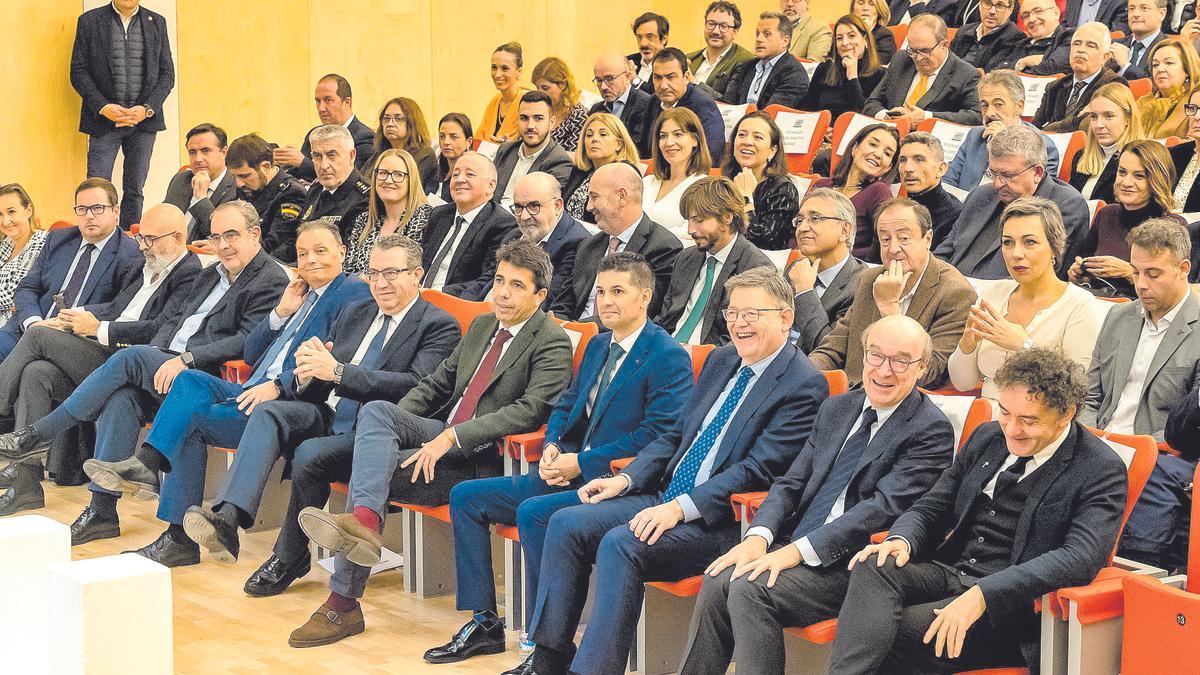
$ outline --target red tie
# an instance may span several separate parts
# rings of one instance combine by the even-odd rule
[[[621,242],[619,238],[614,236],[610,238],[610,242],[607,251],[607,255],[611,255],[616,252]]]
[[[479,368],[465,390],[458,407],[448,425],[453,426],[471,419],[474,415],[477,404],[489,384],[502,353],[503,346],[513,336],[507,330],[502,328],[498,332],[493,341],[490,349],[481,363]]]

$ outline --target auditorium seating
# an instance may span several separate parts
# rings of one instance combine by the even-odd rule
[[[831,117],[829,111],[806,112],[779,105],[769,105],[763,111],[772,118],[780,129],[783,139],[783,149],[785,153],[790,173],[797,174],[809,172],[829,126]]]
[[[832,154],[830,162],[830,172],[834,171],[849,143],[858,131],[869,125],[881,123],[894,126],[902,138],[908,133],[910,125],[907,118],[901,118],[881,120],[856,112],[846,112],[839,116],[834,123],[831,140]]]

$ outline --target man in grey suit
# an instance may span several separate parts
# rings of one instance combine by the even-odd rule
[[[801,201],[796,219],[796,238],[801,256],[788,267],[785,274],[794,290],[794,315],[792,333],[796,346],[806,354],[813,351],[838,320],[848,311],[853,301],[859,273],[867,266],[851,255],[856,221],[855,209],[848,197],[830,188],[818,188],[809,191]]]
[[[1088,396],[1080,416],[1081,423],[1115,433],[1152,435],[1161,442],[1171,409],[1200,382],[1200,305],[1188,286],[1190,239],[1186,227],[1171,219],[1155,218],[1138,225],[1129,235],[1137,301],[1113,306],[1100,331],[1088,371]],[[1185,489],[1191,482],[1194,464],[1162,452],[1155,468],[1130,518],[1121,541],[1121,553],[1151,564],[1173,567],[1182,562],[1187,530],[1169,525],[1185,521],[1190,500]]]
[[[314,483],[350,479],[349,513],[334,515],[313,506],[300,511],[299,525],[315,543],[338,553],[330,598],[288,640],[293,648],[327,645],[364,630],[363,613],[357,601],[364,593],[371,566],[379,561],[382,540],[379,534],[389,499],[429,505],[447,504],[451,488],[463,480],[501,475],[501,463],[495,444],[506,435],[533,431],[547,421],[553,403],[568,384],[572,373],[572,347],[566,333],[538,308],[547,293],[552,271],[548,255],[531,241],[505,243],[498,252],[493,295],[494,312],[477,317],[454,352],[395,404],[376,400],[362,406],[353,449],[342,448],[314,458],[305,471],[293,477],[293,491],[312,489]]]
[[[983,279],[1001,279],[1009,277],[1000,248],[1001,231],[998,225],[1000,216],[1006,206],[1021,197],[1039,196],[1054,202],[1062,213],[1067,235],[1066,250],[1061,260],[1056,261],[1057,275],[1065,279],[1069,268],[1085,244],[1090,226],[1090,216],[1086,202],[1077,190],[1046,171],[1047,153],[1041,134],[1022,126],[1004,128],[993,135],[988,147],[988,168],[984,176],[992,180],[973,189],[966,198],[958,220],[933,252],[937,257],[953,265],[965,276]]]
[[[911,21],[908,32],[908,49],[894,57],[885,75],[868,98],[863,111],[881,120],[907,117],[914,129],[925,117],[934,117],[969,126],[980,125],[981,119],[977,89],[979,74],[974,67],[949,51],[948,32],[945,22],[935,14],[921,14]]]
[[[702,178],[685,190],[680,201],[680,211],[687,218],[689,234],[697,245],[683,250],[676,259],[670,285],[661,312],[653,320],[682,344],[727,344],[730,340],[727,323],[719,314],[728,304],[728,293],[724,282],[732,276],[756,267],[774,267],[772,262],[743,235],[746,226],[741,195],[729,178],[709,176]]]
[[[188,131],[186,137],[186,145],[188,156],[188,167],[182,169],[173,177],[168,186],[164,202],[175,205],[186,214],[187,228],[187,241],[196,243],[211,253],[215,251],[206,240],[210,233],[210,221],[213,210],[220,204],[237,198],[235,179],[226,169],[227,135],[220,127],[204,122]]]
[[[552,100],[542,91],[531,91],[523,94],[518,106],[518,127],[520,139],[502,144],[494,157],[497,176],[494,199],[506,208],[512,205],[514,188],[520,178],[532,172],[545,172],[555,177],[561,186],[565,184],[573,166],[571,157],[557,142],[550,138],[550,132],[556,121],[552,113]]]

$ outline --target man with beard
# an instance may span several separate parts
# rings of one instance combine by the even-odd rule
[[[550,137],[550,132],[557,122],[553,116],[552,102],[548,95],[541,91],[525,92],[518,105],[518,130],[521,138],[502,144],[494,157],[497,179],[493,198],[502,206],[511,208],[515,186],[522,177],[533,172],[546,172],[556,178],[560,186],[565,184],[573,168],[571,157],[562,146]]]
[[[277,251],[282,245],[275,234],[277,227],[282,238],[286,232],[294,232],[298,225],[306,194],[304,186],[295,178],[274,163],[273,152],[275,145],[252,133],[234,140],[230,145],[226,158],[226,165],[235,182],[240,198],[252,204],[262,220],[263,248],[276,257],[280,257]]]

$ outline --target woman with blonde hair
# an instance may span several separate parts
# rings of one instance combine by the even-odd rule
[[[850,0],[848,13],[861,19],[871,33],[875,43],[879,62],[884,65],[889,64],[897,49],[894,36],[889,27],[891,16],[890,8],[886,0]]]
[[[520,82],[523,65],[523,51],[520,43],[513,41],[499,46],[492,53],[490,71],[493,84],[498,92],[488,104],[478,130],[483,139],[496,144],[519,138],[518,125],[518,106],[521,95],[529,89]]]
[[[601,112],[587,116],[573,159],[574,167],[563,189],[563,196],[566,210],[573,218],[595,224],[595,216],[587,209],[590,180],[596,169],[603,165],[618,161],[623,161],[640,168],[636,145],[621,120],[613,114]]]
[[[1200,84],[1200,57],[1191,43],[1176,37],[1161,40],[1151,48],[1148,57],[1153,93],[1138,100],[1138,113],[1147,138],[1184,137],[1187,132],[1187,120],[1183,109],[1188,95],[1193,86]]]
[[[14,290],[26,275],[43,247],[47,234],[36,214],[32,200],[21,184],[11,183],[0,187],[0,233],[4,237],[0,242],[0,325],[8,321],[14,313]]]
[[[346,273],[361,274],[367,270],[371,249],[378,238],[394,234],[402,234],[421,244],[432,207],[427,203],[417,164],[412,155],[403,150],[387,149],[377,157],[368,175],[371,182],[367,211],[359,214],[346,241],[347,250],[343,268]]]
[[[1169,153],[1160,142],[1142,139],[1129,142],[1120,154],[1114,186],[1115,203],[1107,205],[1096,214],[1083,249],[1068,272],[1070,280],[1088,286],[1095,294],[1134,298],[1134,271],[1130,263],[1130,246],[1127,240],[1128,233],[1145,221],[1154,218],[1169,217],[1185,224],[1182,218],[1172,213],[1174,206],[1173,188],[1175,183],[1175,170]]]
[[[587,116],[587,108],[580,103],[580,92],[574,78],[565,62],[557,57],[547,57],[534,66],[531,79],[535,87],[548,95],[552,103],[552,114],[557,123],[549,136],[569,153],[574,152],[579,143],[579,137]]]
[[[1139,115],[1135,114],[1137,104],[1129,88],[1124,83],[1112,82],[1099,88],[1085,108],[1085,124],[1086,144],[1072,168],[1069,182],[1088,200],[1100,200],[1110,204],[1114,201],[1113,182],[1115,178],[1120,151],[1131,141],[1145,138]]]
[[[643,178],[643,210],[650,219],[668,229],[687,245],[694,243],[688,232],[687,218],[681,214],[679,206],[682,194],[691,185],[708,174],[712,164],[703,129],[698,117],[689,109],[677,107],[663,111],[653,125],[651,137],[653,172]]]

